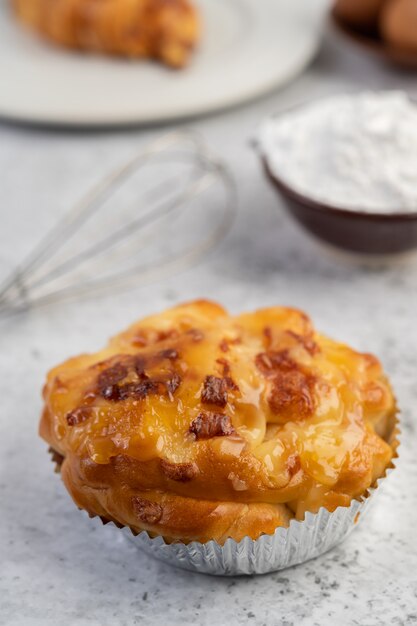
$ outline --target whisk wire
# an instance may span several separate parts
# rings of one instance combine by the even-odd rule
[[[35,306],[45,305],[63,298],[98,292],[111,287],[119,289],[131,282],[141,284],[186,267],[218,242],[227,232],[232,222],[237,203],[234,181],[227,168],[210,153],[200,136],[193,131],[183,131],[168,134],[154,141],[127,163],[110,174],[66,214],[61,220],[43,239],[34,250],[3,284],[0,290],[0,314],[6,315]],[[151,264],[139,263],[130,268],[105,276],[99,276],[90,273],[85,279],[66,286],[53,286],[57,279],[71,278],[74,269],[108,252],[119,244],[124,243],[148,227],[153,227],[190,206],[191,202],[217,183],[221,183],[225,196],[224,210],[220,223],[199,242]],[[133,217],[113,230],[91,245],[58,262],[52,262],[57,250],[79,231],[127,181],[140,168],[158,158],[172,158],[171,150],[188,144],[187,155],[192,161],[185,188],[178,188],[178,178],[166,179],[145,195],[145,203],[152,209]],[[171,195],[167,195],[166,188],[170,188]],[[145,245],[151,240],[148,235]],[[166,184],[173,180],[173,186]]]

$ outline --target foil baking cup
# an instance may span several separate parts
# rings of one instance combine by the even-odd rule
[[[214,575],[225,576],[263,574],[284,569],[320,556],[344,540],[363,518],[386,482],[386,479],[395,467],[395,462],[398,457],[399,437],[398,419],[394,417],[391,432],[387,439],[393,447],[394,455],[390,465],[382,477],[358,499],[353,499],[349,507],[339,507],[332,513],[323,507],[316,513],[307,512],[303,521],[291,520],[288,528],[278,527],[273,535],[262,535],[256,540],[246,537],[237,542],[230,537],[222,546],[212,539],[206,543],[193,542],[186,544],[178,542],[166,543],[162,536],[152,537],[145,531],[135,535],[129,527],[117,527],[126,538],[148,554],[171,565],[196,572]],[[113,523],[97,517],[92,517],[93,522],[100,525]]]
[[[263,535],[256,540],[246,537],[239,542],[229,538],[222,546],[213,540],[206,543],[192,542],[188,544],[176,543],[167,544],[161,536],[152,538],[145,531],[135,536],[127,526],[121,529],[125,536],[139,548],[158,559],[175,566],[196,572],[214,575],[225,576],[263,574],[284,569],[309,560],[325,553],[345,539],[368,510],[375,498],[370,496],[380,489],[385,478],[381,478],[374,489],[369,490],[362,501],[353,500],[349,507],[339,507],[332,513],[322,507],[317,514],[307,512],[303,521],[291,520],[288,528],[278,527],[273,535]]]

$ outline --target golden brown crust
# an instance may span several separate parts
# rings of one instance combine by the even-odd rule
[[[73,358],[50,372],[44,391],[45,407],[41,422],[41,434],[63,459],[62,477],[76,504],[91,513],[131,527],[136,533],[143,529],[171,540],[183,541],[251,537],[273,532],[277,526],[287,526],[292,517],[302,519],[306,511],[316,512],[322,505],[332,510],[363,494],[386,471],[394,452],[388,441],[395,404],[391,389],[376,357],[356,352],[315,332],[308,317],[295,309],[273,308],[233,317],[215,303],[196,301],[143,320],[114,338],[102,352]]]
[[[110,54],[139,58],[156,58],[173,67],[181,67],[186,64],[199,36],[199,22],[196,10],[188,0],[13,0],[15,11],[20,20],[50,40],[62,46],[81,50],[102,52]]]
[[[92,514],[131,528],[133,532],[148,531],[150,535],[163,535],[167,542],[178,540],[189,542],[194,540],[205,542],[214,538],[222,544],[230,535],[238,541],[246,536],[258,537],[260,532],[272,534],[278,526],[288,526],[293,513],[285,506],[280,504],[227,502],[183,497],[174,493],[148,489],[140,489],[126,485],[106,483],[99,468],[87,470],[88,475],[97,472],[98,483],[86,484],[85,475],[77,460],[71,460],[67,457],[62,464],[61,471],[64,482],[77,505]],[[113,467],[113,478],[117,480],[118,468],[116,463]],[[127,461],[130,471],[132,470],[131,461]],[[118,463],[124,464],[124,459],[119,458]]]

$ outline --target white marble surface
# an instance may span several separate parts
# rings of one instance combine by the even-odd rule
[[[10,626],[205,624],[313,625],[354,624],[361,626],[417,624],[417,477],[416,431],[417,263],[376,270],[360,268],[326,255],[288,219],[263,177],[248,140],[262,116],[298,101],[345,89],[405,87],[417,94],[415,76],[384,68],[327,35],[322,53],[308,72],[288,88],[241,109],[193,123],[229,161],[239,183],[240,198],[239,216],[232,232],[220,248],[195,269],[150,287],[133,289],[114,298],[63,304],[0,323],[1,418],[0,423],[0,624]],[[138,317],[195,296],[215,297],[235,311],[276,303],[288,303],[308,310],[319,328],[360,348],[378,353],[391,376],[403,411],[404,440],[400,463],[368,519],[342,545],[317,560],[280,573],[255,578],[219,579],[178,571],[149,558],[121,539],[117,530],[108,527],[96,532],[74,507],[57,476],[52,473],[45,445],[37,436],[41,386],[47,369],[71,354],[100,347],[107,337]],[[101,133],[45,131],[1,125],[0,134],[1,225],[0,230],[0,270],[4,276],[61,211],[108,168],[122,160],[159,129]]]

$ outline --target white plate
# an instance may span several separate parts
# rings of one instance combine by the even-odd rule
[[[152,62],[134,61],[73,53],[48,45],[18,25],[9,9],[9,0],[0,0],[0,117],[45,124],[76,125],[105,125],[158,122],[198,115],[232,106],[258,96],[291,80],[310,62],[319,45],[326,0],[199,0],[198,4],[203,14],[204,30],[203,39],[189,68],[175,72]]]

